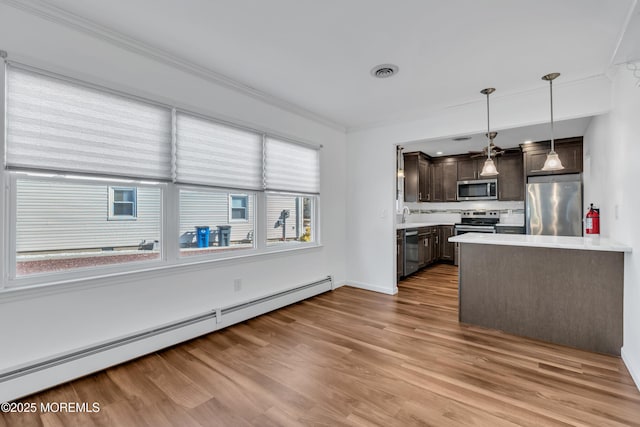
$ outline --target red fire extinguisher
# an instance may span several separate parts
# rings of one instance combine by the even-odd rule
[[[587,235],[600,235],[600,220],[599,209],[594,208],[592,202],[588,211],[586,215],[586,224],[585,231]]]

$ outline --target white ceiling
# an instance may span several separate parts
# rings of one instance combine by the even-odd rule
[[[228,77],[248,86],[314,113],[348,129],[353,129],[420,116],[426,112],[478,100],[481,88],[494,86],[504,95],[542,87],[541,75],[557,71],[563,74],[556,84],[603,74],[610,65],[634,0],[449,0],[407,0],[391,1],[369,0],[326,0],[322,1],[280,0],[109,0],[41,0],[46,4],[59,8]],[[391,79],[374,79],[369,73],[372,67],[382,63],[393,63],[400,67],[399,73]]]
[[[433,157],[468,153],[466,152],[480,150],[487,145],[486,133],[467,135],[472,139],[463,141],[455,141],[451,138],[423,141],[401,145],[405,152],[421,151]],[[528,141],[545,141],[550,139],[550,123],[534,125],[509,129],[499,130],[497,136],[494,140],[494,144],[503,149],[514,148]],[[557,139],[584,135],[586,129],[591,121],[590,117],[554,122],[554,138]]]

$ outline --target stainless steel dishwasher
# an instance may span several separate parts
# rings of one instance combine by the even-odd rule
[[[407,276],[416,272],[419,268],[418,234],[418,230],[411,230],[409,231],[405,231],[404,270],[404,275]]]

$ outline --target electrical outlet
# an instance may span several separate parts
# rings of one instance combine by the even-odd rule
[[[241,291],[242,287],[242,280],[240,279],[234,279],[234,292],[237,292]]]

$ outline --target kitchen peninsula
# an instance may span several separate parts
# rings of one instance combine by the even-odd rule
[[[624,253],[631,252],[631,248],[605,238],[595,239],[576,237],[468,233],[448,239],[460,244],[459,273],[459,314],[461,322],[502,330],[506,332],[596,352],[619,355],[622,345]]]

